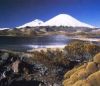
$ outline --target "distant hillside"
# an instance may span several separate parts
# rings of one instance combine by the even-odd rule
[[[21,36],[30,37],[34,36],[47,35],[57,34],[61,34],[72,35],[70,36],[74,35],[78,35],[93,36],[98,35],[98,34],[94,32],[93,34],[92,31],[93,30],[95,30],[95,28],[93,29],[86,27],[74,27],[60,26],[46,26],[32,27],[27,26],[27,27],[18,28],[8,29],[0,30],[0,35],[3,36]]]

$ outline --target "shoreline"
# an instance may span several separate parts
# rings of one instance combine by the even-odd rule
[[[42,46],[41,44],[41,46],[37,45],[24,45],[29,47],[32,48],[28,50],[27,48],[26,52],[40,51],[42,50],[53,49],[51,50],[59,49],[63,49],[67,44],[58,45],[60,44],[56,45],[46,45]],[[95,42],[99,43],[100,42],[100,38],[91,38],[79,36],[69,36],[63,35],[65,36],[69,39],[74,40],[86,41],[91,42]]]
[[[34,48],[31,50],[27,50],[27,52],[32,52],[36,51],[40,52],[41,50],[46,51],[49,49],[51,50],[55,50],[60,49],[58,50],[63,50],[63,48],[67,45],[56,45],[58,46],[53,45],[52,46],[48,46],[41,48]]]
[[[31,50],[27,50],[28,52],[41,51],[42,50],[47,51],[47,49],[55,50],[58,49],[62,50],[65,46],[67,46],[67,44],[65,45],[56,45],[58,46],[52,45],[51,47],[51,45],[44,47],[39,48],[35,48]],[[72,38],[74,37],[69,37],[70,39],[74,39],[82,41],[95,42],[100,42],[100,39],[94,38],[84,38],[80,37],[82,38],[76,37]]]
[[[85,38],[79,37],[75,37],[70,39],[75,39],[85,41],[96,42],[100,42],[100,39],[94,38]]]

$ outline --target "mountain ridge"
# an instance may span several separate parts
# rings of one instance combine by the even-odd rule
[[[27,23],[18,27],[18,28],[22,28],[27,26],[31,27],[42,26],[66,26],[71,27],[69,26],[74,27],[85,27],[94,28],[94,26],[87,24],[78,20],[71,16],[67,14],[60,14],[44,22],[43,21],[39,19],[35,19],[35,20]]]
[[[24,24],[16,28],[21,28],[29,26],[32,27],[39,26],[44,23],[43,21],[39,19],[36,19],[32,21]]]

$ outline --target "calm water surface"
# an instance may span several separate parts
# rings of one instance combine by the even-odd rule
[[[71,41],[72,40],[67,37],[68,36],[60,35],[51,35],[53,36],[49,36],[37,37],[31,37],[33,38],[25,37],[12,37],[8,36],[10,37],[4,36],[0,36],[0,49],[17,50],[15,51],[24,51],[35,48],[42,48],[50,46],[61,46],[65,45]]]

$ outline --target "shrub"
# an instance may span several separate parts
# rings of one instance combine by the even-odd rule
[[[100,62],[100,61],[96,59],[99,59],[100,53],[95,56],[93,61],[91,62],[86,63],[83,65],[77,68],[72,69],[72,70],[67,72],[64,77],[66,79],[63,81],[63,85],[66,86],[100,86],[100,69],[99,71],[100,64],[96,64]]]
[[[90,75],[87,79],[88,83],[92,84],[90,85],[93,86],[100,86],[100,71],[98,71]]]
[[[93,62],[89,62],[86,68],[86,71],[90,74],[96,72],[98,69],[95,63]]]
[[[70,76],[70,80],[74,83],[73,84],[77,81],[79,80],[78,73],[79,72],[76,72]]]
[[[91,86],[88,82],[87,84],[85,80],[80,80],[78,81],[73,85],[71,86]]]
[[[88,76],[88,74],[86,70],[85,69],[81,69],[79,73],[78,74],[79,79],[81,80],[82,79],[86,79]]]
[[[99,53],[95,55],[93,60],[95,60],[93,61],[100,64],[100,53]]]
[[[70,78],[70,77],[77,69],[78,68],[74,68],[74,69],[69,71],[64,75],[64,79]]]
[[[91,44],[87,42],[79,41],[75,41],[69,44],[64,48],[64,52],[67,52],[65,53],[66,55],[65,56],[70,59],[74,60],[78,60],[83,61],[92,57],[96,54],[100,52],[100,46],[94,45],[96,44]]]

